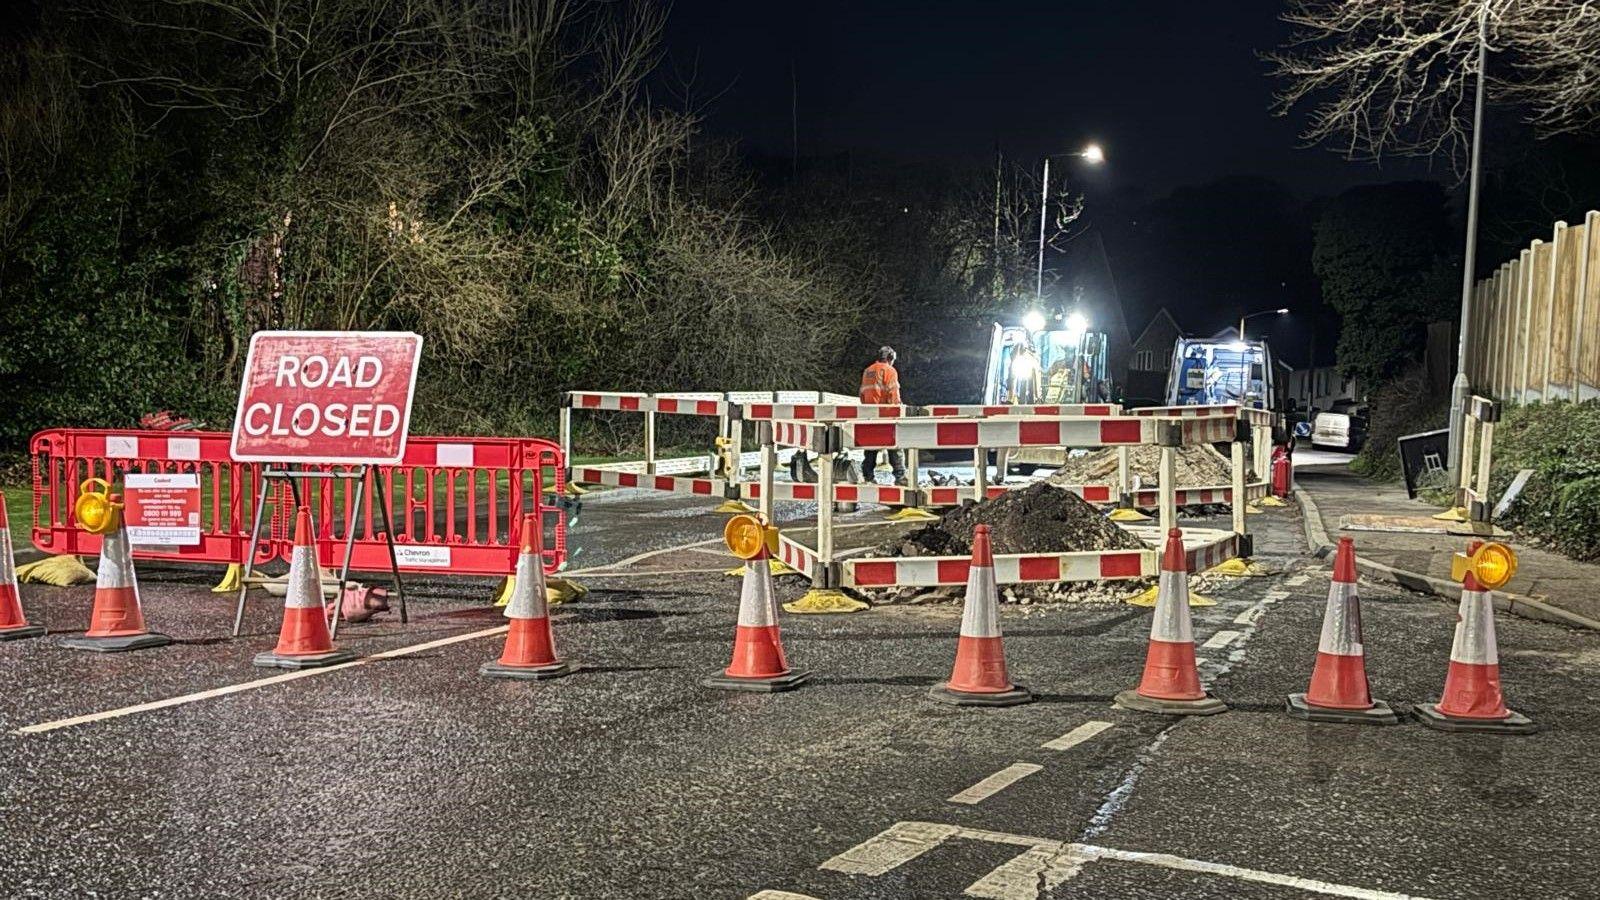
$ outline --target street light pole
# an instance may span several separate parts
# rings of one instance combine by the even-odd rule
[[[1485,92],[1488,0],[1482,0],[1479,16],[1479,28],[1477,52],[1477,79],[1470,163],[1468,205],[1463,270],[1456,374],[1453,381],[1448,446],[1449,470],[1453,474],[1458,471],[1465,406],[1472,390],[1466,371],[1472,291],[1475,275],[1476,238],[1479,202],[1480,161]]]
[[[1036,304],[1042,307],[1043,302],[1042,291],[1042,284],[1045,250],[1045,235],[1048,206],[1050,157],[1047,155],[1044,159],[1041,197],[1036,284]]]

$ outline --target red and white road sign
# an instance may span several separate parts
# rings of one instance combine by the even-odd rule
[[[200,516],[201,500],[198,474],[144,474],[130,473],[124,476],[123,498],[125,505],[122,515],[130,543],[141,546],[198,546],[201,542]]]
[[[252,337],[232,434],[231,455],[235,461],[395,465],[403,458],[423,337],[410,332],[340,332],[276,331],[258,332]]]

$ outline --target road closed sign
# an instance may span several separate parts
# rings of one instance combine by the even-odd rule
[[[232,433],[231,456],[236,461],[353,464],[394,464],[402,461],[423,338],[410,332],[342,332],[276,331],[256,333],[251,341]]]

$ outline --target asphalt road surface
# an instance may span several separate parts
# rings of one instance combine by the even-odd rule
[[[244,638],[226,640],[232,597],[210,594],[201,576],[168,570],[143,572],[147,618],[180,641],[164,649],[101,657],[57,648],[52,637],[0,646],[0,897],[394,897],[642,898],[1161,897],[1592,897],[1600,853],[1599,797],[1591,748],[1600,737],[1599,641],[1592,635],[1502,615],[1498,637],[1508,700],[1547,729],[1525,738],[1438,734],[1411,722],[1385,728],[1307,724],[1283,714],[1284,694],[1306,687],[1328,586],[1325,565],[1306,556],[1294,509],[1249,517],[1269,577],[1218,580],[1208,591],[1219,604],[1193,610],[1204,677],[1232,710],[1210,718],[1174,719],[1113,708],[1110,698],[1139,679],[1150,611],[1126,605],[1005,607],[1002,618],[1013,676],[1041,695],[1035,704],[999,710],[955,709],[926,701],[928,687],[948,675],[960,614],[954,606],[888,607],[848,616],[787,616],[782,623],[791,663],[815,673],[811,684],[786,695],[729,694],[701,688],[699,679],[727,664],[738,598],[717,538],[723,520],[682,499],[618,492],[590,497],[573,536],[591,595],[556,611],[557,643],[583,670],[561,680],[530,684],[482,680],[475,669],[501,649],[488,581],[418,583],[409,626],[386,620],[346,628],[340,643],[365,655],[363,664],[296,678],[251,668],[251,655],[273,645],[278,611],[265,595],[251,607]],[[1443,602],[1362,584],[1365,638],[1374,692],[1402,709],[1439,695],[1450,649],[1455,610]],[[23,588],[30,615],[62,634],[84,628],[91,589]],[[784,600],[803,589],[780,581]]]

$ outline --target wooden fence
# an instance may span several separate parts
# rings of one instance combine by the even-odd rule
[[[1582,224],[1573,226],[1557,221],[1550,241],[1536,240],[1515,259],[1501,265],[1493,276],[1479,281],[1473,293],[1466,371],[1475,390],[1518,403],[1558,399],[1586,400],[1600,396],[1600,212],[1590,210]]]

